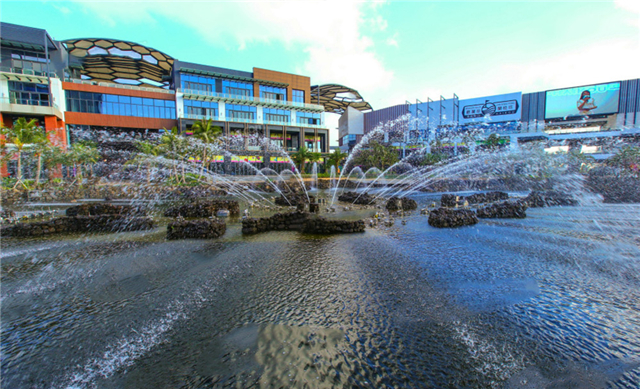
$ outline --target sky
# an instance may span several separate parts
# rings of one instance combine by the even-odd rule
[[[640,0],[578,1],[484,1],[353,1],[347,0],[303,1],[173,1],[151,0],[104,1],[76,0],[59,1],[1,0],[0,21],[46,29],[54,39],[102,37],[133,41],[162,51],[180,60],[245,71],[257,67],[310,76],[312,84],[337,83],[356,89],[376,109],[412,101],[453,97],[454,93],[461,99],[515,92],[532,92],[640,77]],[[327,114],[329,128],[337,127],[338,115]],[[332,145],[337,143],[337,132],[331,132]]]

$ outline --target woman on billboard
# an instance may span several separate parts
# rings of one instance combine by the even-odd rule
[[[580,99],[577,102],[577,108],[581,115],[587,115],[593,110],[597,108],[593,98],[591,98],[590,93],[587,89],[581,93]]]

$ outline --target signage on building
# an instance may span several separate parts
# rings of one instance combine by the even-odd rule
[[[263,161],[263,156],[232,156],[231,158],[231,162],[236,163],[246,162],[251,163],[262,163]]]
[[[521,92],[505,94],[462,100],[460,102],[460,113],[459,124],[466,124],[476,122],[495,122],[516,121],[521,119]]]
[[[619,104],[620,84],[618,81],[613,83],[590,85],[578,87],[547,91],[545,95],[545,119],[567,118],[586,117],[594,115],[599,115],[617,113]]]
[[[270,162],[273,163],[290,163],[290,161],[288,158],[284,157],[277,157],[271,156],[270,158]]]

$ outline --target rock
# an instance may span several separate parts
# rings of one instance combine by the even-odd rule
[[[528,196],[518,201],[530,208],[552,206],[573,206],[578,204],[577,200],[573,199],[570,194],[554,191],[532,191]]]
[[[443,194],[441,197],[441,206],[444,207],[453,207],[457,206],[458,196],[451,194]]]
[[[107,215],[139,215],[144,213],[140,209],[127,205],[115,205],[103,203],[99,203],[97,204],[85,204],[68,208],[65,213],[68,216],[84,216]]]
[[[479,218],[526,218],[526,205],[522,203],[518,202],[503,202],[501,203],[497,203],[481,208],[477,209],[476,213]]]
[[[476,213],[470,210],[457,210],[445,208],[439,208],[430,212],[428,221],[429,225],[439,228],[447,228],[478,224],[478,220]]]
[[[361,205],[366,205],[370,204],[374,201],[374,197],[367,193],[349,192],[343,192],[338,198],[339,201]]]
[[[226,225],[223,221],[216,219],[206,219],[188,220],[181,219],[171,222],[167,227],[167,239],[171,240],[180,239],[208,239],[217,238],[223,235],[226,231]]]
[[[417,209],[417,202],[407,197],[396,197],[394,196],[388,200],[386,205],[386,209],[390,211],[396,211],[401,210],[405,211]]]
[[[508,193],[504,192],[494,191],[495,192],[479,193],[464,197],[464,201],[465,199],[470,204],[486,203],[499,201],[510,199]]]
[[[307,199],[307,194],[298,192],[283,192],[280,196],[275,198],[274,201],[276,205],[285,206],[297,206],[300,204],[306,204],[310,202],[312,203],[315,202],[315,197],[310,195],[309,195]]]
[[[320,207],[318,203],[310,203],[309,206],[309,212],[312,213],[319,213],[320,209]]]
[[[215,216],[219,210],[226,210],[233,215],[239,215],[240,211],[238,201],[234,200],[213,200],[209,201],[198,202],[191,204],[187,204],[177,207],[170,208],[165,211],[164,216],[173,217],[181,216],[187,218],[205,218]]]
[[[67,233],[86,232],[113,232],[143,230],[153,228],[154,224],[152,219],[148,217],[125,217],[121,215],[81,215],[77,216],[67,216],[56,218],[46,221],[31,223],[19,223],[11,226],[3,227],[0,231],[1,236],[23,237],[30,236],[36,236],[63,232]]]

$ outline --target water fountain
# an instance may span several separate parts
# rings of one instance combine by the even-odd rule
[[[334,201],[349,181],[360,194],[381,200],[407,195],[428,211],[445,194],[464,196],[497,188],[507,191],[510,198],[522,199],[533,189],[552,189],[571,194],[578,206],[529,207],[526,219],[481,219],[473,226],[450,229],[432,228],[418,211],[391,215],[381,210],[353,207],[327,214],[328,225],[342,229],[337,221],[371,218],[370,227],[361,234],[320,236],[299,233],[303,223],[289,224],[273,206],[272,195],[287,197],[297,185],[303,197],[309,196],[298,170],[255,169],[244,164],[253,177],[236,177],[166,157],[143,158],[141,167],[129,165],[116,169],[107,185],[116,185],[116,177],[134,177],[129,191],[133,205],[144,204],[158,222],[155,228],[115,233],[79,233],[40,237],[2,239],[1,264],[3,387],[140,387],[238,387],[261,386],[294,387],[462,387],[485,388],[601,387],[634,388],[640,380],[640,275],[640,205],[620,202],[632,195],[611,196],[587,190],[592,187],[620,188],[619,182],[638,180],[633,170],[602,166],[598,174],[585,174],[571,155],[547,154],[535,145],[521,145],[518,151],[476,149],[433,165],[407,167],[411,156],[387,169],[373,170],[350,166],[351,156],[338,176],[335,167],[330,168],[331,190],[313,192]],[[163,211],[168,197],[151,191],[157,180],[168,180],[176,171],[225,191],[253,214],[273,218],[276,231],[262,234],[243,234],[243,222],[231,214],[224,229],[217,221],[206,227],[216,238],[201,240],[166,240],[166,224],[176,222],[153,212],[154,206]],[[234,157],[215,145],[202,145],[194,140],[193,145],[208,147],[211,155]],[[156,178],[147,186],[146,162],[152,162]],[[367,139],[385,135],[384,125]],[[29,203],[15,207],[18,212],[31,209]]]

